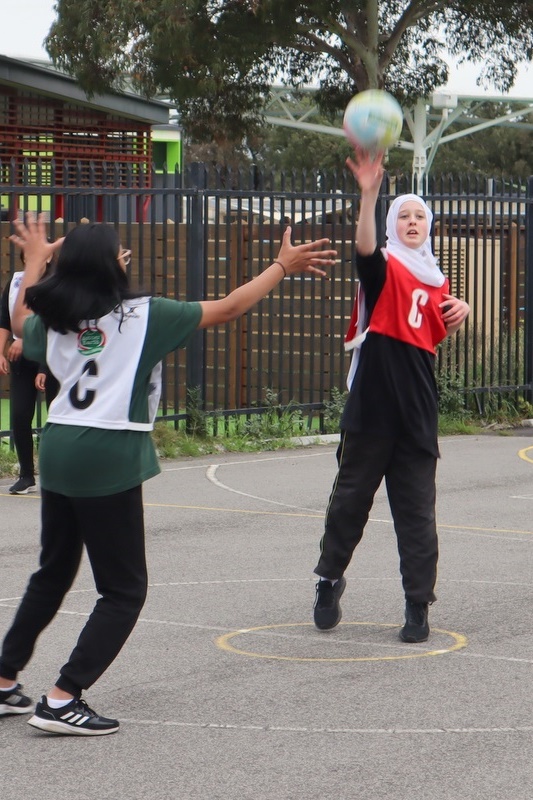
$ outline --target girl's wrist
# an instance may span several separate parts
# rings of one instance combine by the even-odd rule
[[[25,274],[30,275],[35,275],[40,276],[44,270],[45,266],[45,261],[43,264],[43,259],[35,257],[35,258],[30,257],[25,259],[24,270]]]
[[[364,199],[375,200],[379,196],[380,186],[376,187],[368,188],[361,190],[361,199],[366,198]]]

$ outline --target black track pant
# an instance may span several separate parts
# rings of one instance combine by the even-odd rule
[[[436,457],[418,448],[411,437],[386,438],[343,432],[337,453],[338,469],[326,513],[325,532],[321,541],[321,555],[314,573],[329,579],[338,579],[343,575],[363,534],[377,489],[384,477],[396,534],[404,593],[407,598],[419,602],[433,602],[437,568],[438,548],[435,514],[435,492]]]
[[[35,410],[38,391],[35,387],[35,380],[39,365],[22,357],[10,363],[11,379],[11,423],[15,448],[19,462],[21,477],[34,478],[34,473],[32,422]]]
[[[10,363],[11,383],[11,423],[15,448],[19,462],[21,477],[34,478],[34,455],[32,423],[39,391],[35,388],[35,379],[40,366],[34,362],[22,357]],[[46,401],[48,406],[57,392],[57,381],[52,375],[47,374],[45,389]]]
[[[91,566],[99,598],[81,633],[68,661],[61,669],[56,685],[63,690],[78,696],[99,678],[116,657],[132,631],[146,598],[147,584],[142,495],[142,486],[124,492],[104,497],[72,498],[42,490],[42,547],[39,570],[32,575],[11,627],[4,639],[0,661],[0,676],[14,680],[30,659],[38,636],[54,618],[78,571],[84,544]]]

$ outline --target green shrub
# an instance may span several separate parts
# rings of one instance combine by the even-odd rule
[[[10,448],[8,439],[2,439],[0,442],[0,477],[9,477],[18,475],[18,459],[15,451]]]
[[[336,433],[339,431],[341,418],[348,395],[348,391],[341,392],[337,387],[332,387],[330,394],[330,399],[325,402],[324,415],[324,432],[327,434]]]

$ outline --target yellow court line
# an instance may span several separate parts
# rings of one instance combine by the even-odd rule
[[[144,502],[144,507],[163,508],[172,508],[182,510],[221,512],[234,514],[253,515],[275,516],[305,518],[324,519],[324,514],[312,513],[251,510],[230,508],[176,504],[154,503],[148,503]],[[533,530],[490,528],[471,526],[442,524],[438,523],[438,529],[457,530],[471,531],[487,533],[503,533],[533,535]],[[25,499],[40,499],[40,495],[36,494],[16,496]],[[390,525],[393,521],[385,520],[374,520],[370,517],[369,522],[382,522]],[[8,494],[0,493],[0,497],[12,497],[12,495]]]
[[[174,508],[184,510],[196,510],[242,514],[265,515],[296,517],[303,517],[322,518],[323,514],[311,513],[281,512],[279,511],[264,511],[228,508],[216,507],[194,506],[174,504],[152,503],[144,503],[144,507],[167,508]]]
[[[0,497],[8,497],[22,499],[41,500],[41,495],[36,493],[31,493],[23,495],[14,495],[8,492],[0,492]]]
[[[472,531],[488,533],[511,533],[518,534],[533,535],[533,530],[513,529],[508,529],[490,528],[470,526],[442,524],[438,523],[436,528],[440,529],[457,530]]]
[[[533,446],[529,446],[519,451],[518,454],[520,458],[530,463],[533,463],[533,458],[528,455],[528,451],[532,451],[532,455],[533,457]]]
[[[250,657],[277,660],[300,662],[349,662],[405,660],[446,654],[463,648],[468,645],[467,637],[462,634],[432,627],[432,633],[439,633],[449,636],[454,640],[454,644],[449,647],[425,651],[412,652],[406,655],[392,656],[346,657],[337,658],[331,657],[309,657],[285,656],[252,652],[239,649],[230,644],[230,640],[236,637],[259,631],[296,627],[313,626],[313,623],[289,623],[255,627],[230,632],[219,637],[215,641],[216,646],[225,651]],[[391,628],[397,628],[401,626],[383,623],[361,622],[347,622],[339,624],[343,626],[369,626]]]
[[[145,503],[144,506],[172,508],[187,510],[197,510],[243,514],[252,514],[274,516],[302,517],[324,519],[324,513],[306,513],[251,510],[228,508],[197,506],[192,506],[173,504]],[[436,526],[440,529],[459,530],[496,533],[508,533],[533,535],[533,530],[507,529],[476,527],[474,526],[439,524]],[[392,524],[392,520],[374,520],[370,517],[369,522],[382,522],[386,524]]]

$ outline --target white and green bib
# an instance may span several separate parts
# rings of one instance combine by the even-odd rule
[[[161,363],[157,364],[149,378],[149,388],[148,419],[144,422],[135,422],[130,419],[130,409],[133,387],[146,335],[150,305],[150,297],[142,297],[124,301],[123,306],[96,320],[80,325],[81,331],[62,334],[52,330],[47,330],[47,364],[61,385],[58,394],[51,404],[48,415],[48,422],[60,424],[119,430],[123,429],[144,431],[152,430],[161,392]]]

